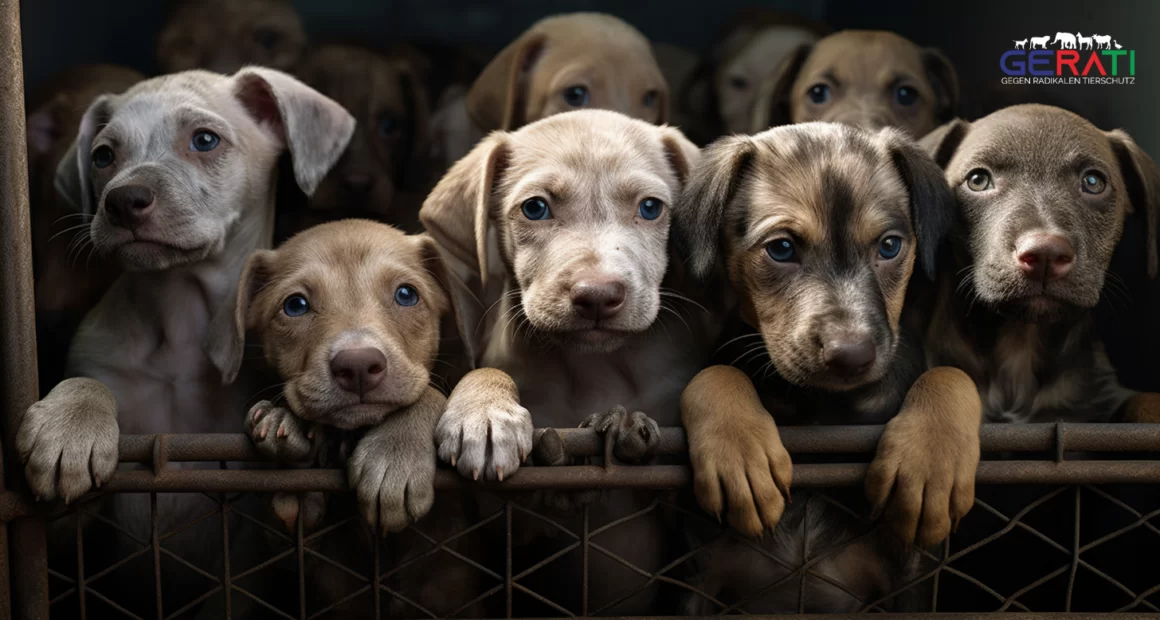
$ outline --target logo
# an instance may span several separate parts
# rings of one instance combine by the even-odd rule
[[[1135,50],[1126,48],[1110,35],[1057,32],[1054,37],[1049,35],[1013,40],[1013,48],[1003,53],[1000,59],[1000,67],[1005,75],[1002,79],[1003,84],[1057,84],[1080,85],[1107,84],[1135,84],[1136,60]]]

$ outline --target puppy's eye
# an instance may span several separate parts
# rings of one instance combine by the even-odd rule
[[[295,294],[285,299],[283,305],[283,313],[290,317],[299,317],[307,313],[310,309],[309,304],[304,296],[300,294]]]
[[[114,163],[115,155],[111,147],[105,145],[101,145],[91,153],[92,164],[97,168],[100,169],[106,168]]]
[[[981,192],[994,188],[993,180],[989,172],[983,169],[976,169],[968,173],[966,183],[969,189],[976,192]]]
[[[566,103],[573,107],[581,107],[586,106],[589,102],[590,96],[588,88],[584,86],[577,85],[568,87],[563,91],[562,95]]]
[[[387,116],[383,116],[378,120],[377,131],[380,138],[388,138],[392,137],[397,133],[399,124],[393,117]]]
[[[220,144],[220,139],[218,135],[208,130],[199,130],[193,134],[190,145],[191,150],[202,152],[208,152],[213,150]]]
[[[394,298],[397,303],[402,306],[408,307],[416,305],[419,300],[419,294],[415,288],[408,284],[405,284],[398,287],[394,294]]]
[[[646,220],[655,220],[663,213],[663,202],[655,198],[649,197],[640,202],[638,211],[641,217]]]
[[[895,95],[896,101],[903,106],[910,106],[915,104],[919,97],[919,93],[915,88],[907,86],[901,86],[896,90]]]
[[[526,218],[530,220],[545,220],[551,218],[551,213],[547,203],[544,199],[537,197],[526,200],[522,205],[522,211]]]
[[[650,91],[646,92],[643,98],[643,105],[650,108],[655,105],[659,97],[659,92],[655,90]]]
[[[1102,193],[1106,188],[1106,178],[1099,172],[1092,170],[1086,172],[1083,177],[1081,187],[1083,192],[1094,195]]]
[[[823,84],[816,84],[807,91],[807,95],[814,104],[822,104],[828,102],[831,96],[831,89],[829,85]]]
[[[772,260],[779,262],[790,262],[796,257],[796,249],[792,240],[785,238],[770,241],[766,246],[766,251]]]
[[[880,240],[878,250],[879,256],[883,259],[889,260],[898,256],[903,245],[901,237],[895,235],[891,235]]]
[[[749,86],[749,81],[745,77],[739,76],[733,76],[729,78],[729,85],[733,88],[737,90],[746,90]]]
[[[276,31],[269,29],[259,29],[254,32],[253,37],[255,42],[262,47],[268,50],[272,49],[281,41],[281,35]]]

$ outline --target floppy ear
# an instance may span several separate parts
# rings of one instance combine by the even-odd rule
[[[276,252],[271,250],[258,250],[251,255],[244,266],[235,290],[231,294],[231,303],[224,304],[211,323],[205,349],[211,360],[221,373],[223,385],[232,384],[238,375],[243,360],[246,330],[256,326],[248,319],[250,309],[255,296],[269,281]]]
[[[678,129],[666,126],[661,128],[662,134],[662,142],[669,164],[676,174],[679,185],[683,188],[688,181],[690,175],[700,156],[700,149],[693,143]]]
[[[63,130],[60,115],[62,108],[68,105],[67,99],[63,94],[59,94],[29,113],[26,119],[26,133],[28,149],[30,154],[41,155],[47,154],[60,137]]]
[[[891,128],[880,130],[879,137],[885,141],[893,163],[908,190],[912,224],[916,232],[918,263],[928,278],[933,281],[937,275],[936,258],[956,219],[957,202],[947,183],[944,172],[933,159],[899,131]]]
[[[961,144],[971,127],[971,123],[961,119],[955,119],[933,130],[918,141],[919,146],[931,157],[940,168],[946,168]]]
[[[1117,158],[1121,173],[1126,185],[1130,202],[1129,209],[1133,212],[1143,211],[1143,216],[1146,226],[1146,265],[1149,278],[1155,278],[1158,270],[1158,237],[1160,233],[1157,229],[1160,224],[1160,168],[1134,141],[1127,133],[1121,130],[1115,130],[1108,133],[1112,148]]]
[[[468,323],[468,315],[466,311],[467,299],[472,296],[466,286],[445,263],[438,244],[433,238],[425,234],[420,234],[415,237],[420,246],[420,253],[423,264],[441,286],[449,301],[449,308],[442,318],[441,338],[446,338],[446,331],[449,324],[454,323],[454,328],[465,348],[465,352],[474,369],[476,349],[474,339],[474,331]]]
[[[493,132],[448,171],[428,196],[420,209],[420,220],[430,235],[447,251],[464,264],[478,266],[482,286],[486,287],[488,271],[488,231],[494,187],[507,162],[509,151],[506,132]]]
[[[957,111],[959,96],[959,86],[957,74],[952,64],[941,51],[934,48],[925,48],[922,53],[922,60],[927,76],[936,95],[936,110],[935,117],[937,122],[944,123],[955,117]]]
[[[721,248],[721,232],[725,211],[756,151],[756,147],[747,136],[733,136],[717,140],[702,152],[674,209],[673,236],[678,254],[687,264],[694,278],[705,279],[716,265]]]
[[[527,78],[546,46],[548,37],[543,34],[532,34],[521,37],[506,47],[487,65],[471,87],[466,99],[468,113],[477,126],[485,132],[498,129],[513,130],[526,124]]]
[[[354,132],[356,121],[342,106],[289,75],[279,71],[257,67],[246,67],[233,76],[233,93],[258,123],[268,125],[283,142],[291,155],[296,182],[306,195],[312,195],[322,180],[343,154]]]
[[[89,215],[95,213],[97,206],[97,198],[93,190],[91,180],[91,158],[92,142],[99,128],[109,121],[112,115],[111,96],[104,94],[93,101],[82,118],[76,139],[59,162],[54,179],[54,186],[59,194],[77,211]]]
[[[791,106],[792,88],[813,48],[813,44],[802,44],[785,57],[778,66],[762,83],[757,94],[754,105],[752,131],[756,133],[771,127],[792,123]]]

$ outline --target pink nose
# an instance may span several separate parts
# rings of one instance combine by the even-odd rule
[[[1075,252],[1070,242],[1064,236],[1042,233],[1031,233],[1022,236],[1016,241],[1015,254],[1020,268],[1026,277],[1036,282],[1047,282],[1060,279],[1067,275],[1075,264]]]
[[[335,355],[331,363],[331,370],[334,381],[339,387],[345,391],[363,396],[382,383],[386,373],[387,360],[382,352],[374,348],[345,349]]]

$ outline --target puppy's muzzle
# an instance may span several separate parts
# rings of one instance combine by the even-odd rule
[[[1076,256],[1073,246],[1067,238],[1061,235],[1035,232],[1024,234],[1017,239],[1015,245],[1015,258],[1024,277],[1035,282],[1046,283],[1061,279],[1071,271],[1075,263]]]
[[[126,185],[111,189],[105,197],[105,208],[109,222],[115,226],[128,230],[134,231],[148,222],[155,210],[156,201],[154,192],[147,187],[136,185]]]
[[[375,187],[375,178],[372,174],[358,173],[351,173],[343,176],[341,183],[344,191],[349,195],[355,197],[364,197],[370,193]]]
[[[601,274],[582,274],[573,285],[570,292],[574,312],[580,319],[595,321],[608,320],[617,316],[625,306],[626,288],[623,282],[615,278]]]
[[[338,352],[332,359],[330,368],[333,380],[337,386],[346,392],[358,395],[361,398],[381,384],[386,376],[387,366],[387,360],[385,356],[378,348],[367,348],[348,349]]]

